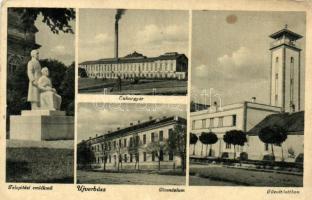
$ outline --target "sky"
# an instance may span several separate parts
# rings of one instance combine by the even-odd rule
[[[149,117],[158,118],[165,116],[178,116],[182,117],[186,119],[186,105],[174,104],[110,104],[82,103],[78,103],[78,113],[77,117],[78,122],[77,128],[78,134],[77,138],[79,143],[82,139],[87,139],[90,137],[95,137],[96,134],[101,135],[105,133],[110,130],[117,130],[117,127],[123,128],[124,127],[128,127],[130,123],[136,124],[139,119],[141,122],[148,121]]]
[[[183,53],[187,55],[188,51],[188,33],[189,15],[188,11],[184,11],[148,10],[126,10],[126,11],[119,22],[119,56],[124,56],[135,51],[147,56],[158,56],[167,52],[176,52]],[[90,60],[94,60],[102,58],[112,58],[114,55],[114,26],[116,9],[79,9],[79,62]]]
[[[36,34],[36,43],[40,44],[41,46],[39,50],[40,55],[40,59],[52,58],[58,60],[62,62],[66,65],[70,65],[71,63],[75,61],[75,34],[59,32],[59,34],[53,34],[49,27],[44,23],[42,21],[43,18],[40,14],[35,22],[35,25],[39,31]],[[69,24],[71,25],[75,33],[76,33],[75,26],[75,21],[71,21]]]
[[[269,104],[270,70],[270,43],[273,40],[267,36],[282,29],[287,24],[289,29],[303,36],[297,43],[302,50],[301,61],[301,65],[302,71],[301,76],[302,94],[301,99],[303,102],[304,96],[305,36],[305,14],[298,12],[275,12],[211,11],[193,11],[192,32],[192,100],[197,102],[204,103],[205,101],[203,94],[205,89],[208,94],[212,87],[212,94],[221,96],[222,103],[223,105],[240,102],[256,97],[259,103]]]

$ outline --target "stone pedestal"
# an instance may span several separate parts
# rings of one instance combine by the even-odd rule
[[[50,140],[74,140],[74,117],[70,116],[65,116],[65,111],[43,110],[28,110],[26,111],[22,111],[22,115],[10,116],[10,139],[23,140],[31,140],[35,141]]]

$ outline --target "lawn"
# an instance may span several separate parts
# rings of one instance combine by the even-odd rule
[[[256,186],[279,187],[303,187],[303,177],[297,175],[285,174],[269,172],[253,171],[244,169],[240,169],[230,168],[224,166],[200,165],[190,165],[190,184],[195,185],[203,185],[205,184],[214,185],[209,183],[209,181],[205,182],[201,180],[199,181],[196,180],[197,177],[206,178],[210,180],[217,181],[221,181],[227,183],[227,182],[232,184],[246,186]],[[194,178],[194,180],[191,179]]]
[[[6,159],[6,182],[21,182],[44,183],[73,183],[74,167],[74,156],[73,141],[54,141],[50,142],[46,141],[41,142],[29,141],[13,141],[7,140]]]
[[[108,89],[106,90],[112,94],[151,94],[155,93],[159,95],[185,95],[187,92],[187,81],[175,80],[140,80],[140,82],[134,85],[131,80],[122,80],[122,91],[117,91],[117,81],[108,79],[104,80],[100,79],[80,78],[79,81],[79,93],[103,93],[104,88]]]
[[[118,184],[141,185],[185,185],[185,180],[186,182],[185,176],[177,175],[161,175],[155,172],[156,173],[147,172],[133,173],[117,173],[105,172],[97,171],[99,172],[91,171],[86,171],[78,170],[77,173],[77,183],[103,184]]]

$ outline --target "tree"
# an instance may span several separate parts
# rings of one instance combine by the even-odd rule
[[[246,133],[240,130],[229,130],[231,131],[227,131],[223,137],[224,142],[229,144],[233,144],[234,146],[234,161],[236,158],[236,145],[238,145],[243,146],[246,141],[247,143],[247,140]]]
[[[198,136],[197,138],[196,134],[191,133],[190,136],[190,144],[192,145],[193,143],[194,147],[193,150],[193,155],[195,155],[195,146],[198,140]]]
[[[87,74],[86,70],[83,68],[79,67],[78,70],[78,74],[81,78],[85,78],[88,77]]]
[[[60,94],[62,97],[62,102],[61,109],[66,111],[66,114],[72,116],[74,115],[75,109],[75,63],[73,62],[67,69],[65,73],[64,78],[60,86]]]
[[[44,17],[43,18],[42,22],[46,24],[50,29],[53,33],[58,34],[60,31],[66,33],[74,33],[73,29],[69,23],[70,21],[75,19],[75,9],[71,8],[10,8],[13,12],[17,12],[21,18],[22,26],[26,32],[33,27],[33,22],[37,19],[38,15],[42,15]]]
[[[130,142],[128,146],[128,150],[129,154],[134,155],[135,155],[135,169],[139,170],[139,155],[142,143],[140,139],[140,138],[137,133],[135,135],[134,133],[132,139],[132,143]]]
[[[183,124],[176,124],[173,129],[170,135],[170,133],[169,132],[168,144],[168,148],[169,152],[171,152],[180,157],[181,161],[181,166],[182,172],[185,172],[186,166],[186,136],[186,126]]]
[[[161,154],[165,151],[167,151],[167,143],[163,141],[162,142],[158,141],[154,141],[156,142],[150,142],[146,147],[146,152],[150,154],[152,154],[157,157],[158,161],[158,169],[160,172],[160,165],[162,158],[161,156],[164,154]]]
[[[275,160],[275,158],[273,144],[278,144],[282,145],[282,144],[287,138],[287,134],[286,130],[282,127],[273,125],[274,126],[268,126],[261,129],[258,136],[260,140],[264,143],[269,144],[271,144],[272,155]]]
[[[211,132],[202,132],[199,138],[202,143],[205,144],[206,144],[206,156],[208,156],[207,152],[208,146],[209,145],[210,145],[209,156],[211,156],[212,148],[212,144],[215,144],[218,140],[218,139],[215,133]]]
[[[95,156],[93,151],[91,150],[90,145],[85,142],[80,142],[82,143],[78,144],[77,151],[77,163],[82,166],[85,167],[91,168],[91,163],[93,163],[95,159]]]

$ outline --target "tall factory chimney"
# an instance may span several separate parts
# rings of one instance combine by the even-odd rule
[[[119,21],[124,13],[125,11],[125,9],[117,9],[115,16],[115,59],[118,60],[118,51],[119,43],[118,45],[119,41],[119,29],[118,25]]]

